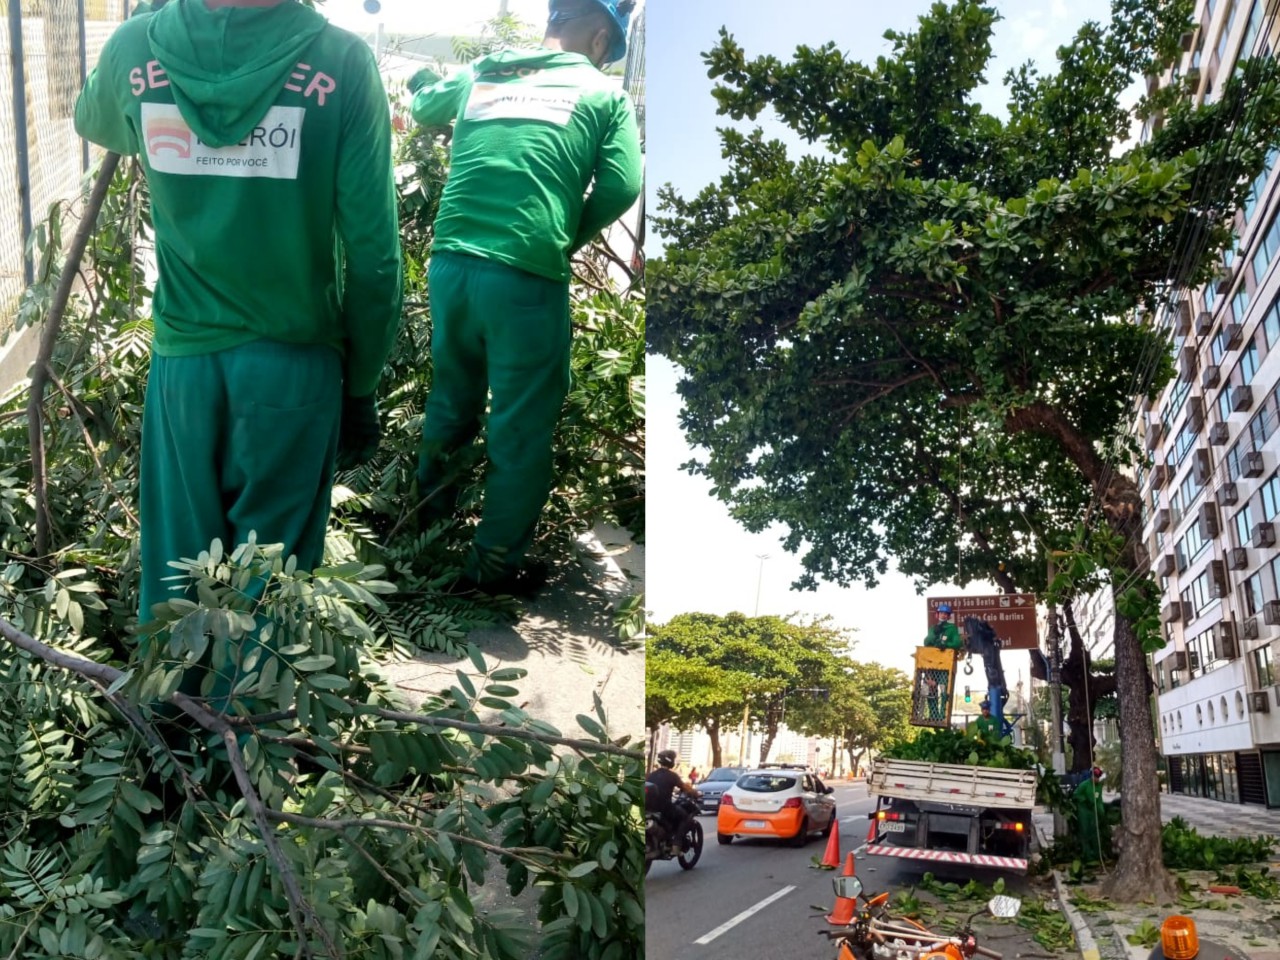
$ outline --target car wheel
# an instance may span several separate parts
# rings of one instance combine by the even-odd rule
[[[703,832],[701,824],[694,822],[686,831],[681,852],[677,859],[682,869],[689,870],[693,868],[699,860],[703,846]]]
[[[805,846],[809,838],[809,822],[806,818],[802,820],[798,831],[791,840],[791,845],[798,848]]]
[[[733,834],[717,833],[717,840],[720,845],[728,845],[732,843],[733,839]]]
[[[823,838],[829,838],[833,831],[837,820],[837,812],[833,807],[830,819],[825,829],[822,834]]]

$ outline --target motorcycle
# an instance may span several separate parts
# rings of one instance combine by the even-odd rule
[[[696,801],[683,793],[672,802],[676,810],[684,817],[685,827],[684,835],[674,842],[667,839],[665,827],[657,814],[646,812],[645,821],[645,875],[654,861],[676,859],[683,870],[691,870],[699,860],[703,847],[703,829],[697,819],[699,807]]]
[[[955,936],[947,937],[933,932],[914,921],[889,917],[885,905],[887,893],[869,899],[863,897],[864,905],[848,926],[820,933],[839,943],[837,960],[970,960],[977,954],[995,960],[1002,960],[1002,954],[979,945],[971,923],[984,913],[1003,918],[1015,917],[1022,906],[1018,897],[994,896],[986,906],[969,917]],[[832,880],[837,897],[856,900],[863,894],[862,882],[857,876],[843,876]]]
[[[1230,960],[1234,952],[1225,946],[1199,938],[1194,921],[1187,916],[1174,915],[1165,919],[1161,926],[1161,940],[1149,955],[1149,960]]]

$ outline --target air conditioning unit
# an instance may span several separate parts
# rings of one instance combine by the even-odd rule
[[[1188,669],[1192,671],[1200,669],[1200,658],[1198,650],[1194,649],[1188,649],[1187,654],[1187,659]]]
[[[1226,323],[1223,328],[1223,332],[1225,340],[1225,344],[1228,349],[1233,349],[1240,346],[1243,338],[1243,328],[1241,324],[1237,323]]]
[[[1209,449],[1201,447],[1195,450],[1193,456],[1193,467],[1197,478],[1200,483],[1204,484],[1208,482],[1212,475],[1212,464]]]
[[[1190,382],[1194,377],[1197,368],[1198,360],[1196,348],[1188,346],[1183,348],[1180,354],[1179,361],[1179,371],[1181,378],[1185,381]]]
[[[1145,439],[1147,452],[1154,452],[1158,447],[1161,439],[1162,431],[1162,425],[1159,423],[1155,423],[1148,426]]]
[[[1200,508],[1198,520],[1202,537],[1206,540],[1213,539],[1219,532],[1219,527],[1217,510],[1215,504],[1206,501]]]
[[[1274,524],[1270,522],[1263,522],[1255,525],[1252,534],[1252,545],[1257,548],[1261,548],[1274,546],[1276,541],[1276,536]]]
[[[1265,467],[1262,453],[1257,451],[1251,451],[1244,454],[1242,461],[1242,475],[1247,478],[1256,478],[1263,474]]]
[[[1249,565],[1248,550],[1245,548],[1233,548],[1228,551],[1228,567],[1232,570],[1242,570],[1247,569]]]
[[[1280,624],[1280,600],[1272,600],[1264,603],[1263,610],[1263,618],[1265,623],[1269,625],[1275,625]]]
[[[1220,446],[1225,444],[1229,441],[1230,435],[1230,429],[1229,424],[1222,422],[1216,422],[1211,425],[1208,437],[1210,444]]]
[[[1208,335],[1213,326],[1213,315],[1207,311],[1201,311],[1196,317],[1194,327],[1196,333],[1198,337],[1204,337]]]
[[[1249,639],[1256,640],[1259,635],[1259,629],[1256,617],[1252,617],[1244,621],[1242,633],[1244,639]]]
[[[1171,657],[1162,662],[1170,665],[1169,668],[1172,671],[1186,672],[1187,668],[1187,655],[1185,650],[1176,650]]]
[[[1190,87],[1194,89],[1197,88],[1200,82],[1201,73],[1199,68],[1193,66],[1188,69],[1185,74],[1186,80]]]
[[[1221,560],[1211,560],[1207,569],[1209,581],[1209,590],[1211,598],[1221,599],[1227,596],[1229,592],[1229,586],[1225,562]]]
[[[1195,33],[1195,29],[1183,31],[1180,37],[1180,47],[1183,52],[1190,52],[1194,41]]]
[[[1176,336],[1185,336],[1190,332],[1192,325],[1191,307],[1188,301],[1184,300],[1178,303],[1174,320],[1174,332]]]
[[[1202,373],[1201,381],[1203,387],[1208,388],[1216,387],[1220,382],[1221,371],[1219,366],[1215,364],[1206,365]]]
[[[1161,556],[1156,568],[1156,575],[1162,577],[1171,576],[1175,569],[1175,560],[1174,555],[1170,553],[1166,553]]]
[[[1249,708],[1251,712],[1258,713],[1270,713],[1270,704],[1269,699],[1265,691],[1251,691],[1249,694]]]
[[[1231,389],[1231,404],[1233,412],[1241,412],[1249,410],[1252,406],[1253,402],[1252,390],[1250,385],[1239,385]]]
[[[1186,401],[1187,419],[1187,423],[1193,432],[1199,432],[1204,422],[1204,403],[1202,397],[1191,397]]]
[[[1150,471],[1151,482],[1154,488],[1159,489],[1164,487],[1168,479],[1168,472],[1165,464],[1155,464]]]
[[[1160,531],[1166,530],[1169,526],[1170,520],[1169,511],[1166,509],[1161,509],[1156,511],[1154,519],[1154,526],[1155,530]]]
[[[1233,621],[1222,621],[1216,626],[1214,634],[1216,658],[1233,660],[1237,658],[1240,654],[1235,632]]]
[[[1234,483],[1229,482],[1224,484],[1216,491],[1215,498],[1220,505],[1235,505],[1238,501],[1238,486]]]
[[[1173,601],[1167,605],[1162,612],[1161,620],[1165,623],[1174,623],[1182,619],[1182,604],[1178,601]]]

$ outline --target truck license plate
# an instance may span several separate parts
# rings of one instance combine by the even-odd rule
[[[902,822],[885,821],[881,825],[882,831],[886,833],[905,833],[907,829],[907,824]]]
[[[765,821],[761,820],[746,820],[743,825],[747,828],[756,829],[764,829],[767,825]]]

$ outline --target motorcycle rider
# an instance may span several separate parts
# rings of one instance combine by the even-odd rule
[[[645,777],[645,812],[656,814],[674,854],[679,854],[679,843],[685,832],[689,817],[672,802],[677,790],[696,800],[703,795],[689,784],[674,769],[677,759],[676,750],[667,749],[657,753],[658,766]]]

